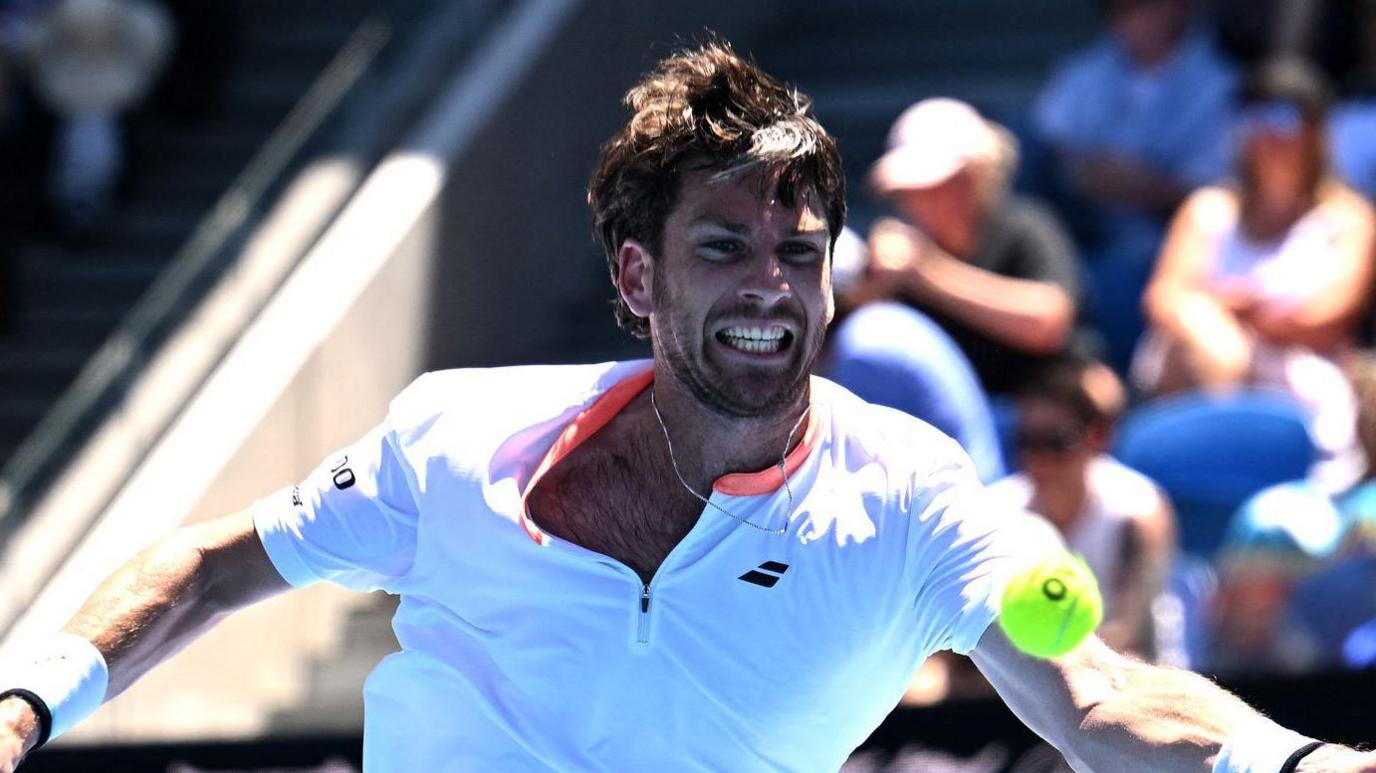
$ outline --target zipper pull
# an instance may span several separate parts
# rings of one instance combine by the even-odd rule
[[[648,585],[644,585],[640,599],[640,612],[637,623],[637,642],[640,644],[649,644],[649,622],[650,590]]]

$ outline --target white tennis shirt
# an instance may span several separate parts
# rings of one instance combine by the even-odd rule
[[[587,366],[542,366],[444,371],[424,375],[394,399],[385,422],[300,483],[256,504],[255,525],[274,566],[295,587],[326,580],[357,590],[383,589],[402,597],[393,625],[402,650],[385,658],[365,682],[364,758],[367,773],[399,771],[835,771],[896,704],[919,662],[936,650],[970,651],[995,616],[996,594],[1013,558],[1033,549],[1045,533],[1020,516],[991,511],[965,455],[949,437],[901,413],[868,404],[828,381],[814,378],[809,428],[787,461],[792,507],[778,470],[724,476],[713,486],[712,502],[783,535],[757,530],[708,508],[645,587],[632,568],[542,531],[525,514],[524,496],[543,472],[604,425],[652,381],[651,363],[640,361]]]

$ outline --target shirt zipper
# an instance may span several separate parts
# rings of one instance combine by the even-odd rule
[[[649,613],[651,597],[649,585],[645,583],[642,587],[642,593],[640,599],[640,611],[638,622],[637,642],[644,644],[649,643]]]

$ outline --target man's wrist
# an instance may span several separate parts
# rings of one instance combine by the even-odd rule
[[[41,734],[41,722],[35,707],[27,700],[17,695],[11,695],[0,700],[0,726],[8,729],[22,741],[22,753],[27,754],[37,747]]]
[[[1233,727],[1231,735],[1227,738],[1213,764],[1213,773],[1278,773],[1283,770],[1287,773],[1295,771],[1292,765],[1303,759],[1303,754],[1313,751],[1315,740],[1283,727],[1262,716],[1253,714],[1241,720]]]
[[[1353,771],[1376,771],[1376,755],[1371,752],[1360,752],[1354,749],[1336,744],[1324,744],[1300,760],[1294,769],[1295,773],[1327,773],[1334,770]]]
[[[28,701],[39,719],[38,746],[59,737],[74,725],[97,710],[104,700],[108,689],[109,675],[103,656],[97,648],[83,637],[68,633],[63,633],[33,645],[27,651],[12,652],[0,665],[0,698],[16,695]]]

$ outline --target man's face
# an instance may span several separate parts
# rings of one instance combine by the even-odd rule
[[[1194,10],[1192,0],[1117,0],[1109,5],[1109,28],[1131,57],[1143,66],[1155,67],[1171,56],[1180,40],[1188,29]]]
[[[896,194],[897,203],[904,215],[943,249],[959,258],[968,259],[975,248],[978,226],[983,215],[973,172],[968,165],[948,179],[928,188],[903,190]]]
[[[757,174],[729,182],[711,182],[711,169],[683,173],[676,204],[664,224],[659,251],[649,259],[652,295],[647,308],[656,358],[701,401],[723,413],[738,416],[764,416],[791,408],[803,398],[809,372],[820,351],[832,310],[829,262],[829,234],[824,209],[815,195],[800,195],[793,208],[785,206]]]
[[[1025,398],[1020,401],[1016,443],[1021,466],[1036,485],[1052,485],[1067,478],[1083,476],[1096,454],[1097,433],[1094,428],[1085,426],[1068,407],[1049,400]]]

